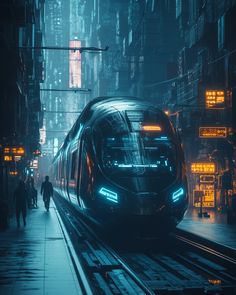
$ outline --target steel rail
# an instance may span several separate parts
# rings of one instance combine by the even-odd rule
[[[191,240],[180,235],[174,234],[173,235],[176,239],[181,241],[187,244],[195,247],[203,251],[218,257],[223,260],[227,261],[228,262],[236,265],[236,259],[235,259],[217,251],[209,247],[199,243]]]
[[[132,269],[130,269],[120,256],[110,247],[103,242],[96,234],[84,221],[80,219],[79,221],[76,221],[81,224],[90,234],[91,235],[95,238],[96,242],[99,242],[101,246],[107,250],[119,263],[128,273],[140,287],[144,290],[146,294],[154,295],[155,293],[138,277]],[[73,228],[74,226],[75,231],[78,231],[76,227],[72,224]]]
[[[101,240],[91,228],[84,221],[80,219],[78,221],[76,218],[76,221],[82,229],[89,233],[95,240],[96,242],[100,244],[101,248],[104,248],[118,263],[130,276],[141,290],[143,290],[144,294],[153,295],[157,294],[158,293],[152,291],[135,273],[123,260],[118,254]],[[68,221],[75,231],[79,237],[81,234],[78,229],[72,222],[68,217],[66,214],[66,217]]]

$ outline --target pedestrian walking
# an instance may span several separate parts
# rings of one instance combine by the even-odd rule
[[[23,223],[25,227],[26,225],[26,218],[27,208],[28,194],[25,185],[24,181],[20,180],[18,185],[15,191],[14,192],[14,196],[16,213],[17,227],[20,227],[20,215],[22,215]]]
[[[31,196],[29,196],[31,207],[32,208],[37,208],[37,191],[34,185],[34,179],[32,176],[30,179],[29,194]]]
[[[30,177],[28,177],[25,183],[25,187],[27,191],[27,203],[28,209],[31,209],[32,207],[32,196],[31,192],[32,182],[32,178]]]
[[[46,210],[49,211],[50,201],[50,197],[53,196],[53,189],[52,184],[53,183],[49,182],[49,176],[45,176],[45,180],[42,184],[41,189],[41,195],[43,195],[43,199],[45,206]]]
[[[31,190],[31,194],[32,198],[33,208],[37,208],[38,207],[37,202],[37,189],[33,186],[35,185],[32,185]]]

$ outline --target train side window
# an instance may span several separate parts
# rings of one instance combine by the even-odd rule
[[[75,179],[76,164],[76,152],[75,150],[72,154],[71,161],[71,173],[70,177],[71,179]]]

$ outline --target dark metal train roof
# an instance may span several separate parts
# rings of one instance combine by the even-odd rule
[[[89,102],[85,109],[93,109],[100,108],[100,106],[113,107],[114,107],[115,104],[119,110],[119,108],[123,109],[123,106],[128,106],[135,107],[140,106],[145,107],[152,107],[156,108],[153,104],[143,99],[137,98],[138,97],[121,96],[117,96],[111,97],[113,96],[109,97],[98,97],[94,99]]]
[[[90,120],[94,113],[101,112],[118,111],[123,111],[129,109],[137,110],[140,109],[144,110],[149,109],[156,109],[154,110],[161,113],[159,114],[163,114],[163,112],[150,102],[136,97],[122,96],[118,96],[114,97],[98,97],[90,101],[85,108],[81,114],[81,115],[79,119],[81,121],[87,122],[86,121]]]
[[[136,110],[140,110],[155,109],[155,111],[160,112],[160,116],[165,117],[167,116],[158,108],[150,102],[136,97],[124,96],[107,96],[103,97],[99,97],[95,98],[88,103],[84,109],[67,135],[60,149],[60,150],[66,147],[68,143],[75,135],[79,129],[81,124],[83,125],[88,122],[94,119],[95,120],[99,113],[109,113],[115,111],[121,112],[129,109]],[[60,151],[59,150],[55,158],[57,157]]]

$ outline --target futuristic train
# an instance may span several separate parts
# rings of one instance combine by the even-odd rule
[[[167,115],[150,103],[136,98],[128,97],[99,97],[91,101],[85,108],[66,137],[64,142],[54,159],[52,165],[52,180],[56,191],[74,205],[85,215],[94,221],[105,226],[118,223],[153,229],[157,232],[167,232],[172,230],[182,219],[188,204],[187,184],[184,158],[182,149],[177,135]]]

